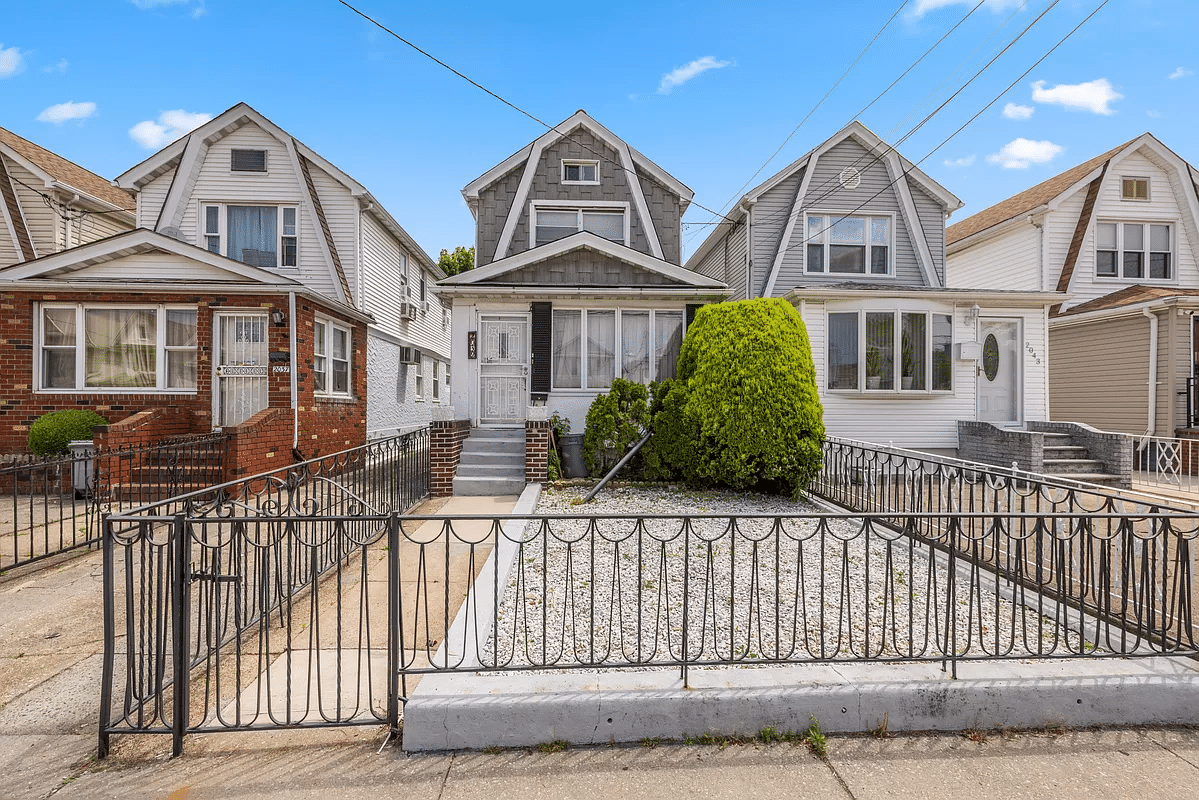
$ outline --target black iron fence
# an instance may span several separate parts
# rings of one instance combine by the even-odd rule
[[[418,681],[431,673],[650,667],[747,666],[802,662],[941,662],[954,671],[962,660],[1135,657],[1199,653],[1193,621],[1195,514],[1103,500],[979,467],[963,475],[879,450],[869,459],[858,445],[830,442],[817,492],[860,510],[767,515],[406,516],[401,513],[419,492],[391,500],[410,453],[427,452],[427,438],[324,466],[281,473],[172,504],[107,518],[105,539],[106,647],[100,733],[102,755],[113,733],[170,733],[177,753],[188,732],[399,723],[403,703]]]
[[[100,450],[89,449],[63,457],[47,458],[15,456],[0,468],[0,570],[101,542],[100,518],[104,511],[131,508],[172,497],[223,481],[228,438],[221,434],[171,438],[154,445]]]

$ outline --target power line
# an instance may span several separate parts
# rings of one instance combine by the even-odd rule
[[[636,181],[643,176],[634,170],[610,159],[604,154],[591,147],[586,143],[573,138],[556,127],[547,123],[479,83],[356,8],[345,0],[338,0],[341,4],[372,24],[482,91],[547,129],[554,132],[587,150],[602,161],[626,172]],[[708,208],[692,199],[690,204],[721,218],[729,219],[723,214]],[[643,177],[664,189],[673,191],[660,181],[647,173]]]

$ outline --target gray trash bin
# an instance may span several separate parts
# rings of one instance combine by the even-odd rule
[[[567,434],[559,438],[562,454],[562,466],[563,476],[567,478],[575,478],[586,477],[588,473],[582,457],[583,434]]]
[[[67,447],[72,459],[72,484],[76,497],[90,497],[92,493],[94,480],[94,461],[91,457],[94,450],[94,442],[90,440],[76,440],[68,443]]]

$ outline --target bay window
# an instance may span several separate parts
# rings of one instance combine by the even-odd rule
[[[350,359],[352,336],[350,329],[326,318],[319,317],[314,321],[313,360],[314,390],[317,395],[349,397],[350,393]]]
[[[1097,222],[1096,227],[1096,276],[1101,277],[1121,277],[1127,279],[1141,279],[1168,280],[1172,278],[1172,226],[1168,224],[1116,222]]]
[[[207,204],[202,206],[204,246],[210,251],[252,266],[266,268],[298,266],[298,241],[297,208],[293,206],[259,206]]]
[[[831,390],[908,392],[952,391],[952,316],[945,314],[897,311],[831,312],[828,317],[827,387]]]
[[[808,214],[806,218],[806,255],[805,272],[812,273],[889,275],[893,272],[890,257],[892,221],[890,217],[851,216]]]
[[[38,317],[38,387],[44,390],[188,391],[197,387],[197,309],[162,306],[42,305]]]
[[[607,390],[615,377],[642,383],[674,377],[683,334],[684,314],[681,310],[554,309],[552,321],[551,380],[553,389],[584,389]]]
[[[618,243],[627,245],[626,208],[574,208],[533,206],[532,210],[533,222],[533,240],[530,246],[538,246],[558,240],[582,231],[588,231],[602,237]]]

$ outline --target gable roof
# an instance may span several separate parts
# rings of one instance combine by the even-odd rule
[[[0,150],[29,168],[47,184],[47,188],[52,188],[54,184],[86,196],[104,206],[132,212],[135,202],[129,193],[113,186],[108,180],[0,126]]]
[[[1142,137],[1137,137],[1027,189],[946,228],[946,244],[950,245],[970,236],[1026,214],[1049,203],[1084,179]]]
[[[746,206],[755,202],[762,195],[806,167],[826,151],[848,138],[853,138],[867,150],[876,154],[876,158],[898,173],[892,183],[897,183],[900,175],[905,175],[925,190],[950,212],[962,207],[963,203],[959,198],[908,160],[859,121],[855,120],[761,183],[751,189],[736,202],[722,220],[717,223],[709,235],[686,263],[698,264],[726,232],[727,228],[744,220],[747,215]]]
[[[626,147],[634,165],[680,197],[680,213],[685,212],[694,195],[693,191],[680,181],[618,137],[581,109],[574,114],[469,183],[462,189],[462,193],[473,213],[476,209],[480,192],[527,161],[534,151],[543,149],[568,136],[580,127],[584,127],[619,153]]]
[[[203,125],[188,133],[115,178],[114,182],[119,186],[132,190],[138,190],[148,182],[183,163],[189,145],[198,150],[197,145],[211,143],[247,124],[255,124],[284,144],[293,148],[298,156],[315,165],[346,187],[359,202],[365,213],[370,213],[428,269],[438,276],[445,276],[437,263],[398,223],[376,198],[360,183],[247,104],[242,101]],[[338,274],[338,284],[344,283],[344,275]]]
[[[1199,289],[1176,287],[1152,286],[1136,284],[1074,306],[1055,315],[1060,318],[1090,312],[1110,310],[1173,297],[1199,297]]]
[[[0,282],[40,279],[61,279],[82,268],[132,255],[159,252],[180,256],[215,268],[229,275],[230,281],[264,284],[292,289],[302,288],[303,284],[291,278],[269,270],[245,264],[146,228],[138,228],[60,252],[0,269]],[[171,282],[170,276],[161,276],[157,282]],[[197,282],[194,278],[188,277],[186,282]],[[132,280],[125,278],[124,282],[134,284]]]
[[[683,288],[726,289],[725,283],[613,242],[588,231],[581,231],[558,240],[447,278],[438,283],[439,287],[471,286],[502,283],[498,278],[532,264],[538,263],[576,250],[585,249],[600,253],[638,268],[664,277],[681,284]]]

